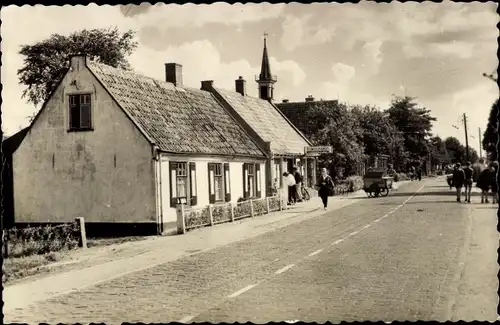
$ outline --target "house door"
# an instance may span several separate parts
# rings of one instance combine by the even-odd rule
[[[294,167],[294,159],[287,159],[287,172],[291,172],[292,168]]]

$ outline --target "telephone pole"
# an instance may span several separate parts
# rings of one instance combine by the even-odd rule
[[[467,120],[466,113],[464,113],[463,116],[464,127],[465,133],[466,152],[466,160],[469,161],[469,147],[468,142],[467,125]]]
[[[479,128],[479,158],[482,158],[482,143],[481,132],[481,128]]]

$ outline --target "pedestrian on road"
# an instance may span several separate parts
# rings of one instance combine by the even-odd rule
[[[457,202],[461,202],[461,190],[464,184],[465,179],[465,175],[460,163],[457,163],[455,169],[453,173],[453,183],[456,189],[456,193],[457,199],[456,197]]]
[[[499,162],[495,161],[491,163],[492,170],[490,178],[490,186],[492,194],[492,203],[498,203],[498,186],[496,177],[498,170],[498,163]]]
[[[477,164],[476,162],[472,167],[474,171],[473,177],[473,181],[476,182],[478,181],[480,175],[485,168],[486,168],[484,164],[484,159],[482,158],[480,158]]]
[[[318,188],[318,194],[320,197],[324,206],[325,211],[327,209],[328,201],[328,197],[332,195],[333,195],[333,191],[334,185],[332,178],[328,175],[326,168],[322,168],[321,171],[320,177],[319,177],[317,186]]]
[[[465,182],[464,180],[465,197],[465,201],[469,203],[471,203],[470,199],[471,197],[471,192],[473,181],[473,177],[474,171],[472,167],[471,166],[471,162],[467,162],[465,167],[464,170]]]
[[[296,197],[298,201],[298,202],[302,202],[303,198],[302,197],[301,189],[303,181],[303,178],[296,167],[294,167],[292,171],[295,181]]]
[[[476,183],[476,187],[478,187],[481,191],[481,203],[489,203],[488,197],[488,193],[490,189],[491,177],[491,172],[490,167],[488,167],[483,170],[479,176]]]
[[[416,172],[416,177],[420,182],[422,178],[422,169],[420,165],[418,167],[417,165]]]
[[[285,188],[289,189],[288,190],[288,204],[293,204],[296,202],[295,193],[295,179],[292,174],[286,172],[282,175],[285,177]]]

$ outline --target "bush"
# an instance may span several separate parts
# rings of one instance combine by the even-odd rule
[[[361,176],[351,176],[347,178],[348,184],[348,192],[355,192],[359,190],[363,189],[364,185],[363,177]]]
[[[409,180],[409,178],[407,174],[405,173],[399,173],[395,174],[397,175],[397,181],[402,181]]]
[[[15,228],[5,230],[5,242],[7,246],[7,257],[23,257],[33,255],[40,255],[59,251],[65,249],[73,249],[79,246],[79,230],[76,222],[55,226],[43,226],[39,227]]]
[[[187,210],[185,220],[186,228],[189,229],[206,226],[206,225],[210,224],[210,218],[209,214],[208,207],[205,208],[200,210]]]

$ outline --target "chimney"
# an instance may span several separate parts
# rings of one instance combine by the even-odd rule
[[[205,81],[201,81],[201,90],[207,91],[211,91],[213,89],[213,85],[214,81],[212,80],[207,80]]]
[[[175,63],[166,63],[165,65],[165,69],[166,81],[170,83],[172,83],[177,87],[182,87],[183,85],[182,65]]]
[[[282,101],[283,103],[287,103],[290,101],[287,99],[283,99]]]
[[[240,77],[236,80],[235,81],[235,88],[236,92],[240,93],[242,96],[246,96],[246,81],[241,77],[243,76],[238,76]]]
[[[307,102],[313,102],[314,101],[314,97],[311,95],[310,95],[304,100]]]

